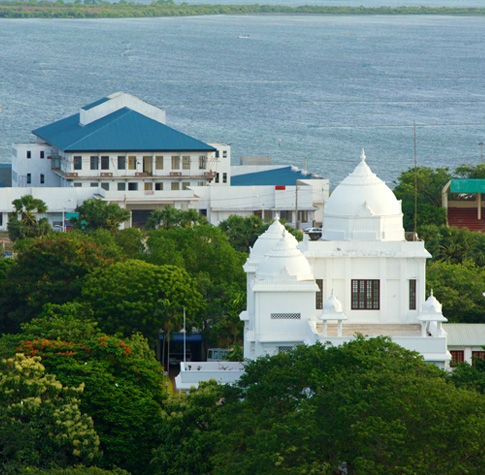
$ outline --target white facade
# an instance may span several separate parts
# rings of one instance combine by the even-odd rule
[[[401,204],[387,186],[370,171],[362,152],[361,161],[353,172],[337,187],[328,200],[324,210],[322,239],[310,242],[307,235],[299,245],[277,220],[257,240],[244,267],[247,274],[247,309],[239,315],[244,324],[244,356],[247,360],[288,351],[299,344],[313,345],[317,342],[341,345],[361,334],[368,337],[387,336],[403,347],[420,353],[425,360],[444,368],[448,367],[451,356],[447,348],[447,335],[441,324],[446,321],[441,312],[441,305],[432,295],[425,300],[425,263],[430,256],[421,241],[406,241],[402,221]],[[185,374],[183,370],[176,382],[183,385]]]
[[[83,203],[87,199],[93,198],[94,193],[103,193],[104,190],[89,188],[82,189],[78,188],[74,189],[69,188],[47,187],[43,188],[21,187],[8,187],[4,188],[0,188],[0,231],[7,231],[8,221],[8,214],[16,210],[12,203],[15,200],[27,195],[32,195],[37,199],[44,201],[48,208],[47,213],[39,216],[41,218],[46,216],[50,224],[55,229],[61,229],[63,224],[63,217],[65,217],[65,213],[71,213],[75,212],[75,208]]]
[[[360,333],[370,336],[385,335],[407,348],[420,352],[426,360],[445,368],[450,357],[446,347],[446,335],[440,328],[442,316],[428,316],[423,330],[423,314],[420,309],[425,307],[425,262],[430,256],[420,241],[406,242],[402,222],[401,205],[387,186],[371,172],[362,153],[361,161],[354,171],[334,191],[325,206],[322,239],[310,242],[307,236],[299,246],[288,246],[289,239],[282,233],[278,242],[262,256],[257,241],[245,267],[248,277],[248,309],[240,316],[245,322],[244,355],[251,360],[265,354],[274,354],[302,343],[313,344],[318,341],[340,344]],[[291,253],[301,252],[300,260],[305,259],[310,273],[301,261],[299,273],[289,271]],[[273,331],[267,324],[268,316],[280,309],[285,309],[272,324]],[[275,250],[281,247],[284,241],[287,245],[286,258],[281,255],[275,260]],[[259,238],[271,243],[278,228],[275,222],[270,233],[272,239]],[[260,271],[274,266],[276,274],[268,278],[269,273]],[[290,285],[287,272],[296,283]],[[307,293],[298,289],[308,288]]]
[[[37,136],[37,143],[21,144],[14,144],[12,150],[12,187],[41,186],[80,187],[100,187],[108,191],[125,191],[129,196],[131,192],[182,191],[191,186],[221,185],[230,184],[230,146],[223,144],[203,144],[208,150],[146,150],[142,144],[139,150],[124,150],[113,145],[110,150],[104,149],[102,139],[98,150],[82,150],[71,151],[55,145]],[[157,123],[165,124],[165,112],[128,94],[116,93],[99,102],[80,109],[78,125],[85,126],[107,117],[118,111],[129,109]],[[68,138],[72,131],[67,128],[52,134],[56,138],[63,134]],[[76,148],[71,143],[69,149]],[[136,139],[136,129],[133,133]]]
[[[318,208],[314,202],[314,187],[319,188],[320,180],[307,180],[315,183],[302,183],[297,186],[289,186],[281,187],[268,185],[254,186],[208,187],[191,187],[198,199],[197,208],[207,213],[207,217],[210,223],[216,225],[225,220],[231,215],[248,216],[256,214],[262,217],[265,222],[270,222],[278,215],[291,226],[296,227],[296,214],[298,208],[298,224],[300,229],[313,226],[315,218],[315,212]]]

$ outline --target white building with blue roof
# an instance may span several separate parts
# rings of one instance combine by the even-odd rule
[[[177,206],[177,197],[166,198],[192,186],[223,185],[230,183],[230,147],[222,144],[208,144],[180,132],[166,125],[164,111],[126,93],[116,93],[81,108],[78,113],[34,130],[35,143],[13,145],[12,168],[12,187],[99,187],[108,192],[114,192],[113,200],[132,204],[142,208],[156,203],[160,206],[170,205]],[[187,197],[182,197],[186,208],[191,204]]]
[[[234,214],[242,216],[258,215],[269,223],[277,214],[291,225],[303,228],[321,224],[323,205],[329,194],[329,181],[291,166],[267,165],[260,166],[258,159],[250,166],[231,167],[230,146],[216,143],[205,143],[167,126],[165,112],[127,93],[116,93],[79,108],[79,112],[34,130],[35,142],[12,145],[12,188],[29,188],[31,194],[37,195],[36,190],[41,189],[44,196],[50,192],[54,201],[58,188],[90,189],[93,198],[113,202],[131,211],[132,218],[128,226],[142,226],[152,211],[169,206],[179,209],[196,209],[215,225]],[[3,202],[0,196],[0,214],[6,216],[0,229],[6,229],[11,202]],[[50,215],[48,219],[54,224],[59,223],[59,215]],[[72,208],[65,211],[72,212],[75,208],[72,198]]]

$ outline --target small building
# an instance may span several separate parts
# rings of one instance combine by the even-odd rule
[[[443,187],[442,194],[442,205],[446,212],[448,225],[460,228],[466,228],[472,231],[478,231],[485,232],[485,206],[482,199],[485,195],[485,179],[452,179]]]
[[[448,348],[451,354],[451,365],[453,366],[461,362],[465,362],[472,365],[474,364],[474,358],[485,359],[485,324],[470,324],[448,323],[443,325],[444,329],[448,336]]]

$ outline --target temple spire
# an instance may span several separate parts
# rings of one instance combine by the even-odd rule
[[[361,154],[360,158],[362,162],[365,162],[366,157],[365,154],[364,148],[361,149]]]

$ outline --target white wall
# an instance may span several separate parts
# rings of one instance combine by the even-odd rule
[[[60,178],[52,172],[52,160],[48,158],[53,155],[53,148],[47,144],[33,143],[26,144],[12,144],[12,187],[51,187],[60,186]],[[41,175],[44,175],[44,183],[41,183]],[[27,157],[30,153],[30,158]],[[29,174],[30,176],[30,184],[29,181]]]

